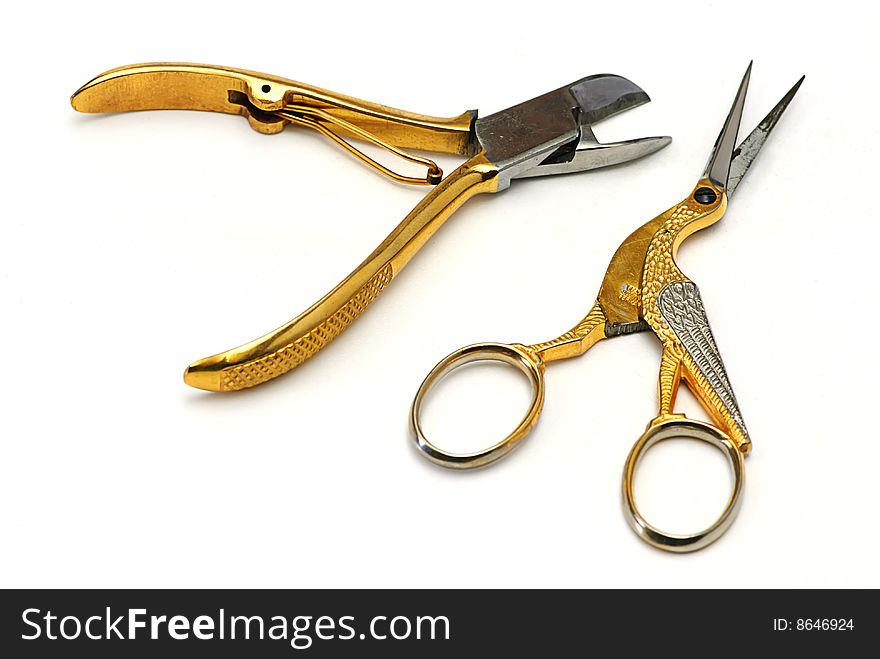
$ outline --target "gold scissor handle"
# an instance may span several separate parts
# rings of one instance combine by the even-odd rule
[[[652,546],[668,551],[680,553],[692,552],[704,548],[719,538],[733,522],[741,504],[744,485],[744,454],[734,441],[725,433],[713,425],[685,418],[680,415],[669,415],[653,421],[631,450],[625,464],[622,483],[624,510],[628,522],[639,537]],[[643,455],[658,442],[674,438],[686,438],[702,440],[715,446],[726,455],[734,475],[734,486],[724,510],[712,525],[696,533],[682,535],[665,533],[648,523],[640,513],[635,503],[634,488],[635,471]]]
[[[491,342],[475,344],[459,349],[443,359],[429,372],[416,394],[410,411],[410,423],[416,448],[428,459],[438,465],[455,469],[471,469],[488,465],[504,457],[519,445],[537,423],[543,404],[545,387],[544,380],[545,365],[549,362],[581,355],[604,336],[605,317],[597,302],[587,315],[571,330],[551,341],[530,345],[497,343]],[[511,433],[501,440],[486,449],[470,453],[452,453],[439,448],[426,437],[421,421],[421,411],[424,400],[431,389],[450,373],[468,364],[481,361],[485,362],[492,361],[506,363],[519,369],[529,380],[532,393],[531,401],[525,414]]]
[[[251,387],[279,376],[298,366],[326,346],[354,321],[379,294],[452,213],[471,197],[481,192],[493,192],[497,187],[497,168],[479,154],[468,161],[450,175],[428,194],[360,266],[325,296],[287,324],[264,336],[240,347],[195,362],[186,369],[184,380],[188,385],[211,391],[232,391]]]

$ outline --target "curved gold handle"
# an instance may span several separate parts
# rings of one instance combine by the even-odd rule
[[[355,98],[277,76],[236,68],[201,64],[161,62],[124,66],[107,71],[88,82],[72,95],[71,104],[78,112],[93,113],[170,109],[200,110],[244,115],[256,131],[271,134],[280,132],[290,120],[277,114],[293,107],[308,107],[321,110],[341,121],[336,131],[349,138],[363,137],[345,128],[347,122],[397,147],[472,156],[471,128],[476,112],[468,111],[456,117],[444,118],[414,113]]]
[[[186,369],[184,380],[188,385],[211,391],[234,391],[254,386],[279,376],[299,365],[322,349],[352,323],[391,281],[442,224],[469,198],[482,192],[494,192],[497,188],[497,168],[479,154],[461,166],[429,193],[362,264],[331,291],[299,316],[277,330],[240,347],[195,362]]]

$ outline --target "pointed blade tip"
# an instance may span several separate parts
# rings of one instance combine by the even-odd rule
[[[744,85],[748,86],[750,79],[751,74],[754,60],[750,60],[749,64],[748,64],[742,79],[741,86]]]
[[[735,156],[731,162],[731,169],[733,173],[729,180],[727,195],[731,198],[772,131],[789,105],[805,78],[803,74],[792,87],[751,133],[737,147]]]

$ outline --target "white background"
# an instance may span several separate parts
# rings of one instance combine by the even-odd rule
[[[428,3],[180,3],[17,3],[4,9],[0,279],[4,376],[0,382],[2,473],[0,480],[0,584],[6,586],[400,587],[880,586],[877,552],[877,225],[877,8],[869,3],[800,4],[796,12],[767,2],[632,3]],[[650,333],[604,342],[582,358],[549,366],[544,417],[523,448],[490,470],[452,474],[426,463],[409,444],[407,409],[421,378],[438,359],[460,345],[482,340],[540,342],[567,330],[590,308],[612,251],[629,232],[691,191],[750,58],[756,60],[742,129],[749,131],[803,72],[807,80],[720,224],[685,243],[678,263],[699,285],[754,442],[743,509],[729,533],[706,551],[681,557],[652,550],[629,530],[620,509],[619,479],[626,452],[656,411],[657,341]],[[418,112],[449,116],[476,107],[484,116],[589,74],[614,71],[644,86],[654,102],[596,126],[600,141],[670,133],[674,144],[646,160],[613,170],[515,182],[509,191],[472,200],[455,215],[359,321],[316,358],[280,380],[240,394],[210,394],[185,387],[180,374],[189,362],[254,338],[301,312],[358,264],[427,191],[389,183],[316,134],[297,128],[269,138],[252,131],[242,117],[190,112],[155,112],[95,118],[74,113],[67,97],[95,74],[119,65],[159,60],[207,62],[260,70]],[[650,517],[676,530],[692,530],[716,514],[729,486],[724,459],[709,447],[672,443],[646,458],[638,492]],[[451,379],[429,410],[428,427],[451,448],[476,447],[512,425],[528,392],[505,370],[486,369]],[[447,172],[461,161],[439,158]]]

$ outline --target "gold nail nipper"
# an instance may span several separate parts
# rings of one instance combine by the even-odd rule
[[[329,293],[287,324],[245,345],[192,363],[183,376],[188,385],[211,391],[232,391],[251,387],[286,373],[318,352],[349,326],[391,281],[450,215],[474,194],[504,191],[513,179],[588,170],[630,161],[654,152],[671,142],[669,137],[655,137],[605,144],[597,142],[590,125],[649,100],[647,94],[627,79],[609,74],[591,76],[482,119],[472,110],[451,118],[440,118],[403,111],[278,77],[235,68],[185,63],[154,63],[121,67],[97,76],[74,93],[70,101],[76,111],[94,113],[165,109],[200,110],[242,115],[260,133],[275,134],[292,124],[315,129],[398,183],[437,185],[366,259]],[[351,143],[352,139],[370,142],[399,157],[426,167],[424,178],[401,175],[365,154]],[[444,179],[436,163],[409,150],[461,155],[469,159]]]

